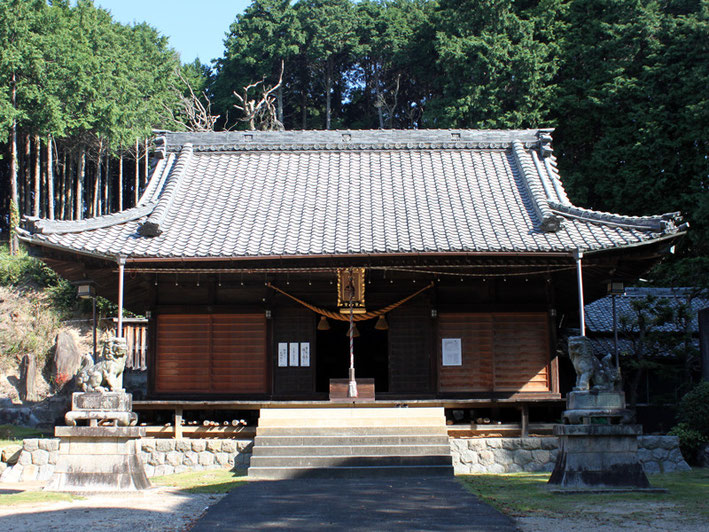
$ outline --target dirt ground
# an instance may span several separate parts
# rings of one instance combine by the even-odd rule
[[[577,508],[576,515],[556,518],[536,516],[517,517],[516,522],[522,532],[656,532],[660,531],[693,532],[704,532],[709,530],[709,522],[700,520],[683,515],[673,504],[667,503],[639,502],[625,502],[597,507],[586,506]]]
[[[199,518],[208,508],[220,500],[224,495],[185,493],[176,488],[158,487],[140,493],[128,494],[100,494],[88,496],[84,499],[68,502],[32,503],[13,506],[0,506],[0,530],[11,532],[44,531],[166,531],[174,532],[188,530],[193,522]],[[13,487],[8,484],[3,484],[0,493],[12,493]],[[27,484],[22,484],[21,489],[27,489]]]

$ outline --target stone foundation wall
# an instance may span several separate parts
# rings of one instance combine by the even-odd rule
[[[455,474],[474,474],[478,473],[493,474],[521,472],[552,472],[558,452],[558,437],[530,437],[526,438],[451,438],[450,442]],[[689,470],[690,468],[680,453],[678,438],[674,436],[639,436],[638,441],[638,458],[647,474]]]
[[[145,438],[138,441],[140,448],[139,455],[144,465],[147,477],[167,475],[190,470],[217,469],[222,468],[246,471],[250,462],[253,440],[209,439],[186,439],[178,440]],[[52,476],[57,462],[59,447],[59,438],[50,439],[26,439],[22,450],[15,465],[0,472],[0,482],[46,481]]]
[[[554,437],[532,437],[528,438],[450,438],[450,444],[455,474],[529,472],[551,472],[554,466],[558,450],[558,439]],[[141,459],[148,477],[167,475],[184,471],[222,468],[240,470],[246,470],[250,463],[253,440],[209,439],[186,439],[178,440],[145,438],[139,441]],[[0,469],[0,482],[45,481],[51,477],[58,457],[59,439],[26,439],[15,465],[4,470]],[[673,436],[639,436],[638,441],[638,458],[647,473],[682,471],[690,469],[679,451],[678,438]]]
[[[222,468],[246,470],[249,466],[253,444],[253,440],[209,439],[182,439],[178,440],[145,438],[140,441],[141,448],[140,457],[145,467],[147,477],[160,476],[191,470]]]

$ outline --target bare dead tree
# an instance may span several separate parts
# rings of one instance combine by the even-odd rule
[[[207,94],[203,91],[200,97],[196,95],[193,88],[189,82],[178,69],[176,73],[180,80],[187,88],[189,95],[185,95],[184,91],[174,86],[173,90],[178,94],[178,107],[177,112],[168,106],[164,105],[164,108],[167,114],[166,118],[176,124],[179,129],[196,132],[207,132],[214,131],[214,125],[221,115],[213,115],[211,111],[211,102]]]
[[[392,88],[389,92],[392,94],[392,102],[388,102],[383,92],[377,92],[374,105],[378,110],[380,121],[380,127],[383,127],[383,121],[382,110],[385,110],[387,115],[387,127],[391,130],[393,123],[394,115],[398,102],[398,95],[400,87],[400,82],[401,74],[398,74]]]
[[[233,106],[242,112],[243,116],[240,120],[249,124],[249,129],[253,131],[257,129],[271,131],[284,129],[282,122],[278,118],[278,113],[276,105],[276,99],[271,95],[281,87],[284,67],[284,64],[282,60],[279,79],[277,84],[269,88],[264,85],[265,78],[257,82],[250,84],[242,89],[241,94],[234,90],[233,93],[240,103]],[[256,100],[249,96],[249,91],[255,89],[260,86],[262,93],[260,99]]]

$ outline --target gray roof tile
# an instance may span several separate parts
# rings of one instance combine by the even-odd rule
[[[570,204],[557,173],[554,157],[549,155],[547,130],[497,131],[406,131],[170,133],[158,142],[162,155],[137,207],[122,212],[74,223],[29,219],[21,238],[87,253],[141,257],[225,257],[432,252],[562,251],[603,249],[636,244],[678,232],[678,213],[652,217],[629,217],[578,208]]]

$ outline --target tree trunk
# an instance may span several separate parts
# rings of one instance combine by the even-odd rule
[[[94,181],[94,185],[92,207],[92,216],[98,216],[100,212],[100,206],[99,206],[101,186],[101,179],[102,175],[101,168],[101,147],[99,144],[99,149],[97,157],[96,172]]]
[[[65,185],[66,189],[65,206],[67,219],[72,220],[74,219],[74,210],[73,206],[74,198],[74,185],[76,169],[76,162],[73,154],[69,154],[69,161],[68,172]]]
[[[277,116],[278,120],[282,125],[283,123],[283,83],[281,83],[278,89],[277,96],[278,100],[277,102],[278,106],[277,111]]]
[[[60,221],[65,219],[65,205],[67,193],[66,183],[67,181],[67,154],[64,150],[63,157],[63,165],[61,169],[60,177],[60,181],[58,182],[59,194],[58,201],[59,217]]]
[[[34,177],[33,204],[33,216],[38,217],[40,216],[41,198],[41,165],[40,160],[41,150],[40,137],[36,133],[34,136],[35,154]]]
[[[31,158],[31,138],[28,132],[24,137],[25,144],[24,145],[23,171],[24,201],[24,208],[23,212],[26,214],[32,212],[32,196],[30,189],[32,169]]]
[[[145,137],[144,146],[144,166],[143,185],[146,186],[149,178],[149,139]]]
[[[325,129],[329,130],[331,126],[331,94],[333,70],[332,59],[332,55],[327,57],[326,66],[326,122]]]
[[[140,145],[139,140],[140,139],[136,138],[135,143],[135,172],[134,195],[134,205],[138,203],[139,198],[140,178]]]
[[[52,137],[48,135],[47,140],[47,211],[47,215],[50,220],[53,219],[55,215],[54,210],[54,182],[53,159],[53,154]]]
[[[105,159],[105,170],[103,184],[103,198],[101,203],[100,214],[108,214],[110,210],[109,196],[110,192],[109,188],[110,184],[110,171],[109,173],[110,165],[110,160],[108,152],[106,152]]]
[[[121,148],[120,150],[119,160],[118,181],[117,193],[118,199],[118,210],[119,212],[123,210],[123,152]]]
[[[79,165],[76,177],[75,215],[74,220],[81,220],[83,216],[83,186],[85,178],[86,162],[86,152],[84,147],[82,146],[79,158]]]
[[[10,131],[10,149],[11,153],[10,158],[10,190],[11,204],[8,210],[13,213],[12,205],[19,210],[18,176],[17,175],[18,162],[17,145],[17,122],[13,116]],[[19,249],[17,237],[14,231],[14,227],[11,227],[10,248],[10,253],[13,255],[17,253]],[[14,110],[16,106],[16,95],[15,74],[13,71],[11,81],[11,105]],[[11,226],[13,221],[11,219]]]
[[[17,141],[17,121],[13,118],[10,131],[11,154],[10,163],[10,179],[11,199],[19,208],[18,177],[17,173],[18,164]],[[13,72],[11,82],[11,104],[14,110],[16,104],[16,98],[15,75]]]

